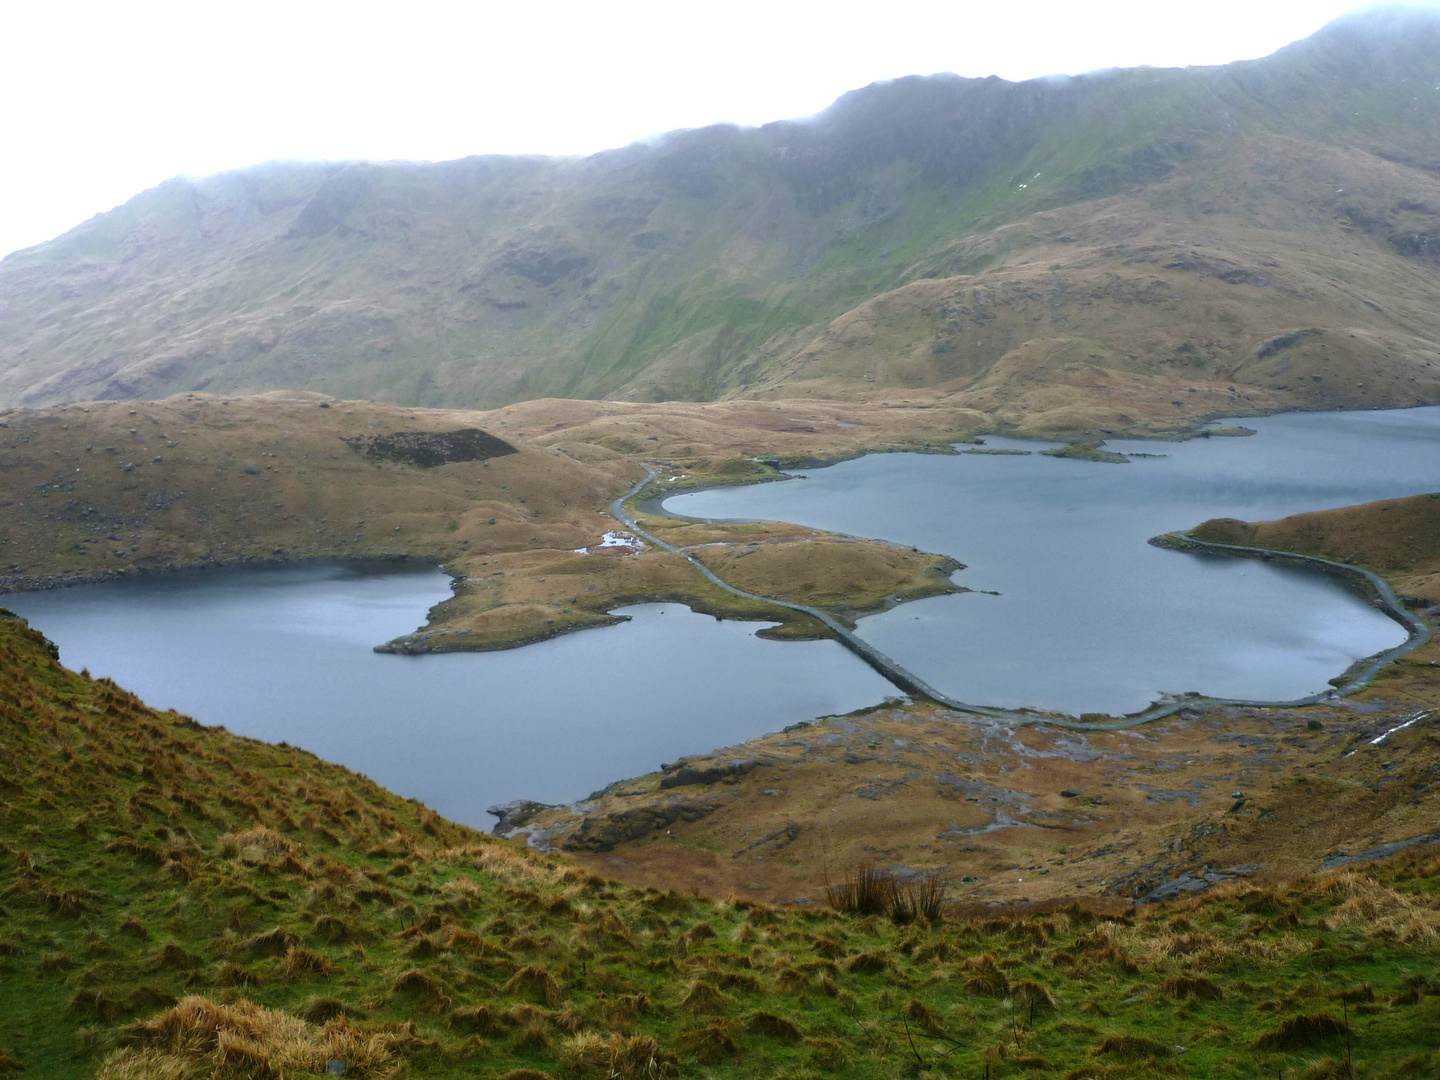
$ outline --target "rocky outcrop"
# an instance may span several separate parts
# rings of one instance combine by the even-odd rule
[[[583,818],[578,829],[560,842],[559,846],[565,851],[607,852],[622,842],[642,839],[655,830],[669,827],[678,821],[692,822],[712,814],[719,806],[718,801],[682,800],[675,799],[602,815],[588,815]]]
[[[1147,892],[1135,900],[1135,904],[1148,904],[1176,899],[1182,896],[1205,891],[1219,884],[1252,874],[1263,868],[1263,864],[1228,867],[1218,871],[1203,866],[1200,871],[1190,871]]]
[[[664,790],[682,786],[713,783],[733,777],[743,776],[757,766],[758,762],[753,759],[743,759],[701,768],[683,765],[662,777],[660,785]]]
[[[517,453],[516,447],[480,429],[470,428],[446,432],[399,432],[388,434],[359,436],[342,439],[353,449],[371,458],[427,468],[449,463],[483,460]]]
[[[547,810],[553,809],[552,805],[524,799],[519,799],[489,807],[486,812],[497,817],[497,821],[492,830],[493,835],[508,837],[530,822],[537,816]]]

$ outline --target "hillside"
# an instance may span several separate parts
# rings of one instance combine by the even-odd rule
[[[322,1075],[338,1059],[347,1076],[643,1077],[882,1076],[1254,1076],[1256,1068],[1340,1077],[1350,1056],[1360,1076],[1428,1076],[1438,1065],[1432,1036],[1440,1017],[1434,966],[1440,943],[1440,863],[1414,849],[1385,863],[1257,886],[1239,885],[1175,905],[933,911],[933,919],[845,914],[816,905],[801,911],[626,888],[567,863],[469,832],[294,748],[259,743],[146,707],[115,685],[63,669],[45,640],[14,618],[0,617],[0,882],[1,1072],[43,1077],[176,1078]]]
[[[502,824],[497,830],[640,886],[677,882],[781,904],[822,895],[829,868],[872,859],[911,872],[949,874],[954,895],[977,902],[1046,902],[1080,893],[1137,899],[1188,881],[1190,889],[1245,874],[1286,875],[1312,873],[1339,854],[1440,835],[1435,779],[1440,773],[1440,742],[1434,733],[1440,699],[1440,641],[1432,640],[1382,669],[1369,687],[1351,697],[1290,710],[1192,704],[1170,718],[1127,730],[1069,731],[1040,721],[1021,726],[919,702],[903,702],[807,724],[671,764],[656,773],[619,782],[573,806],[552,807]],[[1293,516],[1276,522],[1208,521],[1191,531],[1198,539],[1305,553],[1365,566],[1386,578],[1411,609],[1440,624],[1440,495],[1429,494]]]
[[[1021,83],[939,76],[907,78],[854,91],[811,120],[687,131],[580,160],[482,157],[444,163],[270,164],[202,180],[174,179],[52,241],[0,261],[0,405],[298,388],[415,406],[488,407],[539,397],[717,400],[737,397],[941,401],[1036,431],[1167,429],[1199,416],[1287,408],[1398,405],[1440,401],[1440,14],[1402,10],[1347,17],[1266,59],[1207,69],[1118,71]]]
[[[1366,566],[1387,576],[1399,592],[1411,595],[1420,606],[1440,606],[1440,492],[1295,515],[1275,521],[1253,523],[1230,519],[1212,519],[1191,531],[1196,538],[1209,541],[1293,551]]]
[[[501,649],[572,630],[614,623],[610,610],[633,600],[676,600],[716,615],[781,620],[771,634],[814,636],[829,633],[808,617],[739,599],[708,584],[678,553],[597,546],[619,524],[607,511],[644,473],[637,454],[667,470],[652,490],[777,477],[775,466],[757,461],[901,446],[959,437],[976,414],[940,409],[819,408],[778,404],[641,405],[538,401],[490,412],[410,409],[279,391],[242,399],[194,392],[158,402],[100,402],[0,413],[0,593],[176,568],[335,558],[410,558],[443,565],[455,580],[455,597],[432,610],[427,628],[399,644],[408,651]],[[940,556],[779,523],[695,525],[662,522],[667,540],[680,547],[747,551],[745,584],[762,593],[821,605],[842,617],[880,609],[900,600],[952,591],[953,562]]]

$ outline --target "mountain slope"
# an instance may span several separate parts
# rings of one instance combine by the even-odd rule
[[[1331,1058],[1311,1075],[1337,1075],[1349,1044],[1363,1076],[1433,1075],[1438,990],[1432,975],[1440,934],[1434,854],[1415,847],[1386,865],[1230,891],[1169,907],[953,912],[946,922],[792,910],[624,888],[569,864],[472,833],[294,748],[259,743],[146,707],[120,688],[61,668],[41,635],[0,614],[0,890],[0,1073],[51,1077],[172,1078],[319,1076],[338,1058],[347,1076],[620,1078],[921,1075],[1248,1076]]]
[[[53,241],[0,261],[0,402],[15,404],[284,387],[418,404],[490,405],[543,396],[706,399],[742,395],[870,397],[924,386],[1030,427],[1063,428],[1072,421],[1031,384],[1058,385],[1067,405],[1102,403],[1121,388],[1135,418],[1155,426],[1206,411],[1188,397],[1190,385],[1238,385],[1234,411],[1318,404],[1340,406],[1440,401],[1440,14],[1383,12],[1346,18],[1267,59],[1210,69],[1120,71],[1018,84],[944,76],[903,79],[847,94],[814,120],[690,131],[581,160],[484,157],[439,164],[268,165],[198,181],[175,179]],[[1125,426],[1115,418],[1084,411],[1078,420]]]

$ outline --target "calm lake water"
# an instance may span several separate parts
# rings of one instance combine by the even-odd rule
[[[1352,662],[1403,639],[1401,629],[1324,578],[1249,561],[1188,556],[1146,546],[1148,537],[1223,514],[1254,519],[1440,488],[1439,408],[1383,413],[1287,416],[1248,422],[1260,435],[1182,443],[1113,443],[1113,450],[1167,455],[1119,466],[1039,457],[879,455],[803,474],[807,479],[673,498],[669,507],[693,515],[781,519],[948,552],[969,565],[955,580],[979,592],[918,602],[861,621],[861,634],[939,688],[975,703],[1117,713],[1141,708],[1163,690],[1280,699],[1315,691]],[[631,621],[506,652],[412,657],[374,654],[371,646],[415,629],[450,589],[443,573],[327,563],[297,567],[189,572],[0,598],[59,644],[66,665],[109,676],[150,702],[259,739],[287,741],[354,769],[457,820],[488,827],[487,806],[518,797],[564,802],[677,757],[735,743],[800,720],[875,704],[896,690],[835,642],[781,643],[755,638],[759,623],[720,622],[675,604],[627,607]]]
[[[487,806],[519,797],[555,802],[575,800],[617,779],[653,771],[663,762],[774,731],[792,722],[878,703],[896,689],[834,642],[772,642],[754,636],[766,623],[721,622],[671,603],[624,608],[631,621],[500,653],[405,656],[374,654],[371,646],[415,629],[429,608],[451,595],[445,574],[328,564],[286,568],[190,572],[0,597],[0,604],[19,613],[58,644],[65,665],[111,677],[156,708],[172,707],[203,722],[269,741],[287,741],[367,775],[396,793],[418,798],[449,818],[488,829]]]
[[[799,473],[801,480],[708,491],[666,499],[666,510],[696,517],[775,519],[947,553],[968,565],[953,580],[977,592],[918,601],[859,621],[860,635],[944,692],[973,704],[1117,713],[1140,710],[1162,692],[1196,691],[1220,697],[1287,699],[1318,691],[1355,660],[1404,641],[1402,629],[1325,577],[1248,560],[1180,554],[1147,546],[1147,538],[1223,515],[1254,520],[1440,489],[1440,407],[1382,412],[1288,415],[1242,421],[1256,436],[1169,443],[1111,440],[1105,449],[1158,456],[1114,464],[1031,456],[884,454]],[[1036,442],[989,439],[986,446],[1035,449]]]

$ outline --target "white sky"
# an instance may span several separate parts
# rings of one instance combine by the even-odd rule
[[[727,121],[749,124],[812,114],[846,91],[885,78],[942,71],[1017,79],[1118,66],[1212,64],[1265,55],[1356,6],[1356,0],[1218,0],[1184,4],[1142,0],[1008,0],[848,4],[840,0],[733,0],[719,5],[650,0],[516,2],[189,0],[183,2],[10,0],[0,13],[0,254],[43,241],[176,174],[202,175],[271,159],[445,159],[486,152],[586,154],[670,129]]]

